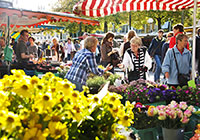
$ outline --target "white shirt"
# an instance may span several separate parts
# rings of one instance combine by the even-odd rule
[[[123,61],[122,63],[124,66],[126,70],[127,68],[130,72],[130,70],[134,70],[134,66],[131,59],[132,59],[127,51],[126,51],[124,55]],[[150,56],[147,51],[146,51],[144,59],[144,67],[145,65],[148,69],[149,70],[152,66],[152,60]]]
[[[80,50],[84,48],[84,40],[81,40],[80,45]]]

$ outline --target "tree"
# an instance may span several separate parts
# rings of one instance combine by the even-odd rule
[[[154,21],[154,23],[158,25],[158,29],[161,29],[161,25],[165,22],[167,21],[171,21],[173,24],[180,23],[181,21],[181,11],[154,11],[150,10],[152,11],[142,11],[132,12],[132,19],[134,20],[132,25],[135,27],[140,28],[141,28],[142,25],[147,24],[147,22],[148,18],[152,18]],[[185,10],[184,13],[185,18],[190,19],[191,19],[191,11],[189,10]],[[188,19],[185,23],[186,25],[190,24],[189,20]]]

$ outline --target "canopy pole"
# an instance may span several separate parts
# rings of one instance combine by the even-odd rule
[[[196,59],[195,61],[196,49],[196,18],[197,4],[197,0],[194,0],[194,4],[193,19],[193,39],[192,54],[192,79],[195,80],[195,73],[196,75],[195,68],[195,63]]]

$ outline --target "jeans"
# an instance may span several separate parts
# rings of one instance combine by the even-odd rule
[[[68,80],[71,82],[76,85],[76,86],[75,90],[79,90],[77,91],[81,92],[83,91],[82,85],[83,86],[81,83],[73,80]]]
[[[159,55],[155,55],[154,58],[156,62],[156,69],[154,75],[154,80],[155,82],[159,80],[160,80],[161,68],[161,56]]]
[[[71,60],[71,54],[67,54],[67,60]]]

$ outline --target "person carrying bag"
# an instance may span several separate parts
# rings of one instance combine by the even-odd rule
[[[175,55],[174,48],[172,49],[175,61],[177,70],[178,72],[178,81],[181,86],[187,85],[187,84],[190,79],[190,74],[189,73],[187,74],[180,73],[178,66],[177,60]]]

